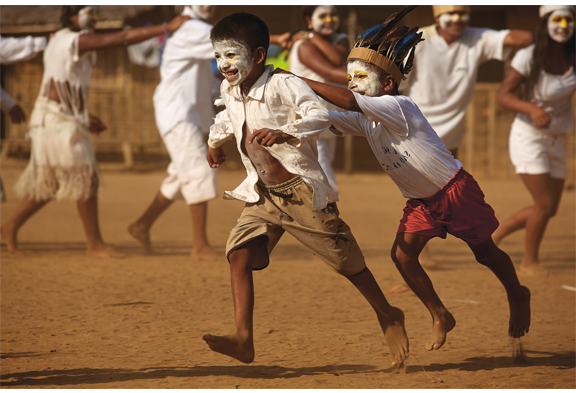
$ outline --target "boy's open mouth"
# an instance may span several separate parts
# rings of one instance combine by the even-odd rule
[[[224,72],[225,77],[228,79],[232,79],[238,74],[238,70],[234,70],[230,71]]]

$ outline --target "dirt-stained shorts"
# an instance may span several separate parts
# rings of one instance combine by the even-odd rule
[[[447,232],[471,245],[480,245],[489,238],[499,225],[493,209],[484,200],[484,194],[475,180],[468,172],[461,168],[442,189],[429,198],[415,199],[408,200],[397,233],[411,233],[424,236],[446,238]]]
[[[226,254],[228,258],[233,251],[259,236],[266,236],[268,240],[258,252],[253,264],[253,270],[260,270],[266,268],[269,263],[269,256],[285,231],[289,233],[310,249],[329,266],[338,273],[347,276],[353,275],[362,271],[366,267],[364,257],[348,225],[339,217],[339,213],[336,203],[331,203],[319,213],[312,210],[312,202],[313,190],[302,178],[297,177],[284,183],[272,186],[257,185],[261,199],[256,203],[247,203],[236,225],[230,232],[226,248]]]

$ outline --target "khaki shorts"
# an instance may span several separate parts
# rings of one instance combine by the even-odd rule
[[[364,257],[348,225],[340,218],[336,203],[331,203],[320,212],[313,212],[312,207],[313,189],[302,178],[297,177],[281,184],[272,186],[258,185],[258,190],[261,197],[257,203],[247,203],[236,225],[231,231],[228,239],[226,254],[228,258],[232,252],[259,236],[266,236],[268,241],[258,252],[253,264],[253,270],[260,270],[266,268],[269,263],[269,256],[277,243],[286,231],[311,250],[329,266],[338,273],[347,276],[356,274],[362,271],[365,267]]]

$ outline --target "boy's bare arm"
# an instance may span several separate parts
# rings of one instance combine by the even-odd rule
[[[213,148],[209,146],[207,148],[207,160],[211,168],[218,168],[225,160],[226,155],[225,154],[222,147],[214,148]]]
[[[254,140],[260,145],[269,147],[275,144],[281,144],[293,139],[298,139],[295,137],[287,134],[279,130],[264,128],[262,129],[254,130],[248,141],[251,144]]]
[[[344,88],[338,87],[315,81],[296,75],[310,86],[318,96],[335,105],[349,111],[362,112],[352,92]],[[275,73],[291,73],[281,69],[275,69]]]

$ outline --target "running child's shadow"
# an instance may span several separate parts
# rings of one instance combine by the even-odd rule
[[[48,386],[57,386],[63,388],[81,384],[90,385],[139,380],[163,380],[169,377],[176,378],[189,378],[213,376],[229,376],[246,379],[255,379],[298,378],[303,376],[322,375],[341,375],[362,374],[378,372],[388,372],[369,365],[346,365],[293,368],[277,366],[245,365],[237,366],[208,366],[147,368],[134,370],[126,369],[93,369],[89,368],[77,369],[32,371],[17,373],[3,373],[1,377],[1,383],[4,388],[27,386],[35,387]]]

